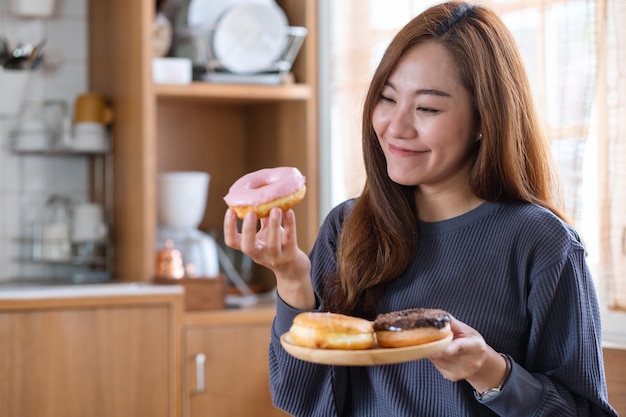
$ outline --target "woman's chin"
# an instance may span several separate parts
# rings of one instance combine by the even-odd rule
[[[406,172],[396,172],[388,171],[388,175],[391,180],[392,181],[397,184],[405,186],[414,186],[419,185],[419,180],[414,176],[410,176],[406,175]]]

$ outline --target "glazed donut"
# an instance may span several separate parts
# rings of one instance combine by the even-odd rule
[[[451,334],[450,321],[450,315],[443,310],[433,309],[415,308],[387,313],[379,314],[373,322],[373,327],[375,332],[378,345],[382,347],[400,347],[418,345],[442,339]]]
[[[359,318],[336,313],[322,312],[304,312],[296,316],[289,331],[289,335],[294,344],[305,347],[313,348],[355,350],[371,348],[375,342],[373,327],[370,321]]]
[[[305,178],[296,167],[277,167],[275,168],[267,168],[246,174],[233,183],[224,199],[227,205],[236,213],[238,218],[243,219],[248,211],[255,211],[258,218],[267,217],[272,207],[280,207],[284,212],[302,201],[306,193]]]

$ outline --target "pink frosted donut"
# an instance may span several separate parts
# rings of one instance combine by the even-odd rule
[[[236,212],[238,218],[243,219],[248,211],[256,211],[258,218],[267,217],[272,207],[279,207],[283,210],[287,210],[302,201],[306,193],[305,178],[296,167],[276,167],[263,169],[249,173],[238,179],[230,188],[224,200],[229,207]]]

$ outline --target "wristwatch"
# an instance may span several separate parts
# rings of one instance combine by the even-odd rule
[[[478,401],[487,401],[496,397],[499,395],[510,374],[511,370],[511,363],[509,357],[501,353],[499,354],[505,359],[506,365],[505,375],[501,383],[497,387],[491,388],[481,392],[480,393],[474,390],[474,394]]]

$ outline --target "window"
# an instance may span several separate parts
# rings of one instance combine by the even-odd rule
[[[626,178],[626,76],[623,72],[626,49],[626,0],[487,0],[483,3],[493,8],[502,18],[514,35],[524,58],[538,109],[552,144],[553,155],[561,176],[566,208],[588,249],[590,266],[594,275],[603,308],[605,338],[626,342],[626,332],[620,324],[626,317]],[[321,119],[327,121],[327,149],[330,153],[327,184],[331,190],[324,212],[346,198],[358,195],[362,188],[364,176],[360,146],[361,114],[364,97],[373,70],[390,39],[409,19],[436,2],[409,0],[345,0],[337,3],[327,0],[323,3],[330,21],[328,71],[327,91],[322,91],[323,108],[330,109]]]

